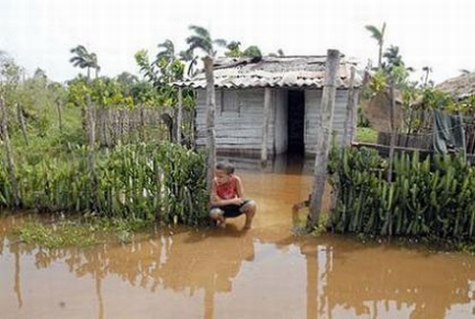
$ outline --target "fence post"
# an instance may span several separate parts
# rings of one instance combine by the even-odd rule
[[[314,172],[314,176],[313,189],[310,204],[310,208],[308,224],[308,228],[312,229],[318,225],[320,215],[323,202],[323,198],[327,176],[327,167],[333,118],[333,111],[335,103],[336,93],[336,88],[338,73],[340,62],[340,52],[337,50],[328,50],[326,63],[325,76],[320,112],[320,122],[317,128],[317,142]]]

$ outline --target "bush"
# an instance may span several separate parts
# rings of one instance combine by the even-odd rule
[[[444,156],[438,156],[421,161],[417,152],[411,157],[406,154],[396,156],[394,162],[394,179],[390,183],[385,179],[387,166],[385,161],[374,150],[364,149],[348,149],[343,152],[332,152],[333,156],[328,169],[333,174],[332,183],[338,194],[337,204],[331,216],[331,223],[336,231],[344,233],[349,232],[377,236],[407,236],[427,241],[458,242],[472,242],[475,231],[475,170],[461,159]],[[334,157],[342,154],[341,158]]]
[[[192,225],[198,224],[204,220],[208,198],[206,191],[204,156],[172,143],[164,143],[155,145],[130,145],[122,146],[96,154],[94,158],[94,170],[89,169],[89,153],[87,147],[80,147],[70,154],[52,159],[34,157],[34,161],[29,161],[28,157],[17,159],[15,168],[20,192],[20,206],[25,209],[36,209],[42,211],[80,213],[90,212],[99,216],[149,220],[158,219],[165,223],[182,223]],[[14,205],[10,174],[4,162],[0,167],[0,206],[11,209]]]

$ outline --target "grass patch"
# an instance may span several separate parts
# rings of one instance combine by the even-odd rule
[[[20,225],[15,232],[19,237],[19,240],[25,243],[39,246],[51,249],[74,246],[75,247],[88,247],[111,241],[130,242],[134,233],[149,227],[154,222],[141,220],[110,219],[94,217],[86,217],[77,220],[71,219],[64,219],[54,222],[43,222],[33,218]]]
[[[377,143],[378,133],[377,131],[372,128],[364,127],[357,127],[355,140],[357,141],[355,142],[368,143],[373,143],[373,144]]]
[[[301,235],[309,233],[307,226],[308,219],[309,213],[309,208],[304,208],[293,212],[292,220],[293,226],[293,233],[296,235]],[[326,231],[326,227],[329,217],[329,212],[322,212],[318,224],[310,233],[315,236],[318,236]]]

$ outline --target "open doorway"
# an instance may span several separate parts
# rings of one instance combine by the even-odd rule
[[[304,131],[305,123],[304,125],[305,115],[305,98],[304,91],[294,90],[289,90],[288,93],[288,133],[288,151],[287,151],[289,155],[303,155],[305,150],[304,139]]]

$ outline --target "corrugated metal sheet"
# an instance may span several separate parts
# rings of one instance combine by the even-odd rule
[[[287,87],[310,88],[322,88],[324,83],[326,57],[316,56],[306,56],[302,57],[264,57],[261,61],[254,62],[250,59],[238,59],[226,58],[217,60],[214,66],[214,76],[215,86],[219,88],[244,88],[267,87]],[[206,88],[206,81],[204,73],[200,73],[191,79],[175,83],[175,85],[183,87],[200,88]],[[343,60],[340,65],[339,76],[337,87],[342,88],[348,88],[349,84],[349,77],[351,64]],[[356,78],[356,86],[361,85],[361,79]]]

